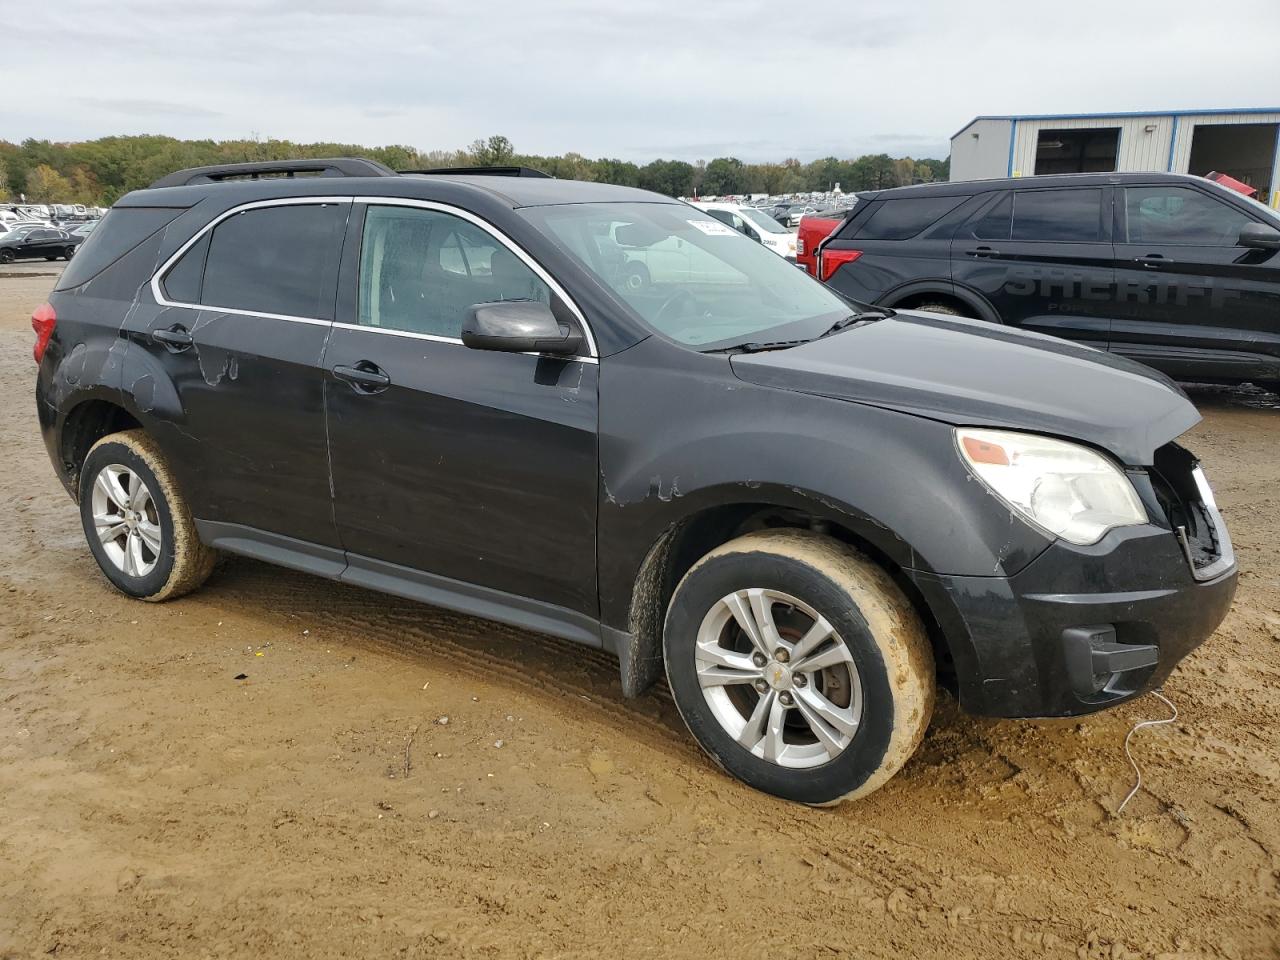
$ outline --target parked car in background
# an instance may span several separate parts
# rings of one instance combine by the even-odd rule
[[[1229,537],[1197,460],[1174,440],[1200,419],[1189,400],[1159,373],[1114,356],[978,321],[858,308],[707,213],[645,190],[532,176],[397,174],[373,162],[340,158],[185,170],[121,198],[34,314],[37,416],[53,469],[77,503],[88,548],[108,582],[131,597],[159,601],[197,589],[225,550],[536,630],[618,655],[622,691],[636,696],[663,674],[690,732],[720,766],[759,790],[818,805],[873,792],[907,762],[927,730],[939,680],[955,690],[965,710],[996,716],[1072,716],[1119,705],[1158,685],[1228,612],[1238,577]],[[615,270],[616,258],[675,244],[696,254],[680,274],[633,289]]]
[[[6,263],[21,259],[70,260],[84,238],[75,236],[66,231],[48,227],[30,227],[8,233],[0,237],[0,263]]]
[[[1162,173],[1062,175],[920,185],[867,193],[820,250],[820,275],[838,291],[863,302],[975,318],[1062,337],[1141,361],[1179,379],[1280,385],[1280,214],[1254,200],[1200,177]]]
[[[705,212],[739,232],[762,244],[771,251],[793,262],[796,260],[796,235],[763,211],[736,203],[704,202],[695,201],[691,205]]]
[[[69,232],[74,236],[83,238],[87,238],[97,226],[100,221],[96,220],[90,220],[76,227]]]
[[[827,279],[818,275],[817,253],[821,244],[843,221],[843,215],[835,216],[828,214],[811,214],[801,218],[797,233],[797,261],[810,275],[823,280]]]

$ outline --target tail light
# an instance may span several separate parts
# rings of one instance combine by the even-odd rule
[[[56,314],[54,308],[46,302],[33,312],[31,320],[32,327],[36,334],[36,340],[33,351],[33,356],[35,361],[38,365],[42,360],[56,326]]]
[[[821,269],[821,281],[827,282],[840,266],[856,261],[862,256],[863,251],[857,250],[832,249],[828,247],[822,250],[820,259]]]

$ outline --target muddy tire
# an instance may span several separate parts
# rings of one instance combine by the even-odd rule
[[[955,306],[950,304],[938,302],[926,303],[910,308],[915,311],[925,312],[953,316],[969,316],[969,314],[963,312]]]
[[[181,596],[201,586],[214,568],[218,554],[199,540],[192,516],[157,445],[143,430],[131,430],[108,435],[93,445],[80,471],[79,498],[82,524],[89,547],[105,576],[118,589],[132,597],[157,602]]]
[[[667,679],[678,709],[695,739],[723,769],[752,787],[782,798],[813,805],[827,805],[864,796],[879,788],[907,762],[921,741],[932,715],[936,687],[934,659],[925,629],[905,595],[880,567],[841,542],[803,530],[751,532],[712,551],[694,565],[676,588],[668,609],[663,639]]]

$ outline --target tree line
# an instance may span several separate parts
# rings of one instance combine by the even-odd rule
[[[474,141],[467,149],[422,151],[402,144],[372,148],[353,144],[327,143],[301,144],[283,140],[181,140],[164,135],[110,136],[90,141],[66,143],[29,139],[18,145],[0,140],[0,196],[16,200],[21,193],[28,202],[109,205],[128,191],[141,188],[176,169],[214,164],[339,156],[369,157],[397,170],[478,165],[519,165],[533,167],[557,177],[639,187],[672,196],[770,194],[831,191],[837,183],[846,192],[948,179],[949,160],[895,158],[882,154],[846,159],[827,157],[803,164],[797,159],[751,164],[733,157],[718,157],[708,162],[658,159],[642,165],[613,158],[591,159],[573,152],[555,156],[520,154],[504,135]]]

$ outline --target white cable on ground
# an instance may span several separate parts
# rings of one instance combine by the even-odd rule
[[[1123,812],[1124,808],[1140,790],[1142,783],[1142,773],[1130,750],[1130,739],[1141,728],[1158,725],[1173,724],[1178,718],[1178,709],[1173,703],[1158,691],[1152,691],[1152,695],[1159,699],[1172,710],[1172,715],[1168,719],[1147,720],[1136,723],[1128,733],[1124,741],[1124,752],[1136,775],[1136,781],[1133,787],[1117,809],[1117,815]]]

